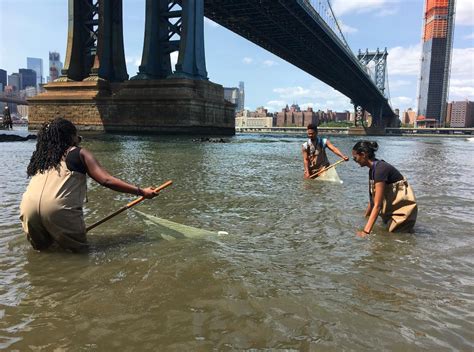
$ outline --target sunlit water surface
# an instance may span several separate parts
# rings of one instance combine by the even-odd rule
[[[34,141],[0,144],[0,348],[12,350],[109,350],[132,351],[287,350],[291,351],[342,350],[457,350],[468,351],[474,349],[474,277],[473,272],[474,144],[466,139],[389,137],[376,139],[380,145],[379,156],[397,167],[411,182],[419,202],[419,218],[413,234],[388,234],[379,222],[368,239],[357,239],[354,232],[364,225],[363,213],[367,203],[367,169],[361,169],[352,161],[336,168],[344,184],[303,180],[300,150],[304,137],[239,135],[228,139],[228,143],[203,143],[182,137],[87,135],[83,146],[89,149],[111,173],[140,186],[157,185],[171,178],[175,183],[154,200],[147,200],[136,208],[142,212],[196,228],[229,233],[201,238],[181,238],[146,220],[131,209],[89,233],[90,251],[82,255],[57,252],[40,253],[32,250],[24,238],[18,218],[19,201],[27,183],[25,169],[35,145]],[[90,224],[134,199],[89,182],[86,222]],[[332,142],[347,154],[357,139],[350,137],[331,137]]]

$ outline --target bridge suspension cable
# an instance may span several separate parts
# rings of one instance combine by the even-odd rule
[[[330,0],[305,0],[305,2],[309,4],[319,15],[324,21],[339,38],[343,43],[349,50],[349,46],[341,29],[341,28],[332,8]]]

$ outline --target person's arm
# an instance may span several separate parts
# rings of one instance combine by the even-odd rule
[[[347,161],[350,159],[345,155],[335,146],[328,140],[326,140],[326,146],[334,153],[346,161]]]
[[[109,174],[107,170],[104,169],[93,155],[92,153],[83,148],[82,148],[80,152],[80,156],[86,167],[87,174],[97,182],[103,186],[116,191],[138,195],[142,196],[148,199],[155,197],[158,194],[154,192],[154,187],[149,187],[141,189],[138,186],[132,185],[113,176]]]
[[[369,217],[371,213],[372,209],[371,203],[369,200],[368,205],[366,209],[365,214],[364,216],[366,217]]]
[[[369,218],[363,230],[357,232],[357,236],[363,237],[367,236],[371,231],[376,221],[382,207],[384,191],[385,189],[385,181],[375,183],[375,194],[373,198],[373,204],[372,208],[370,212]],[[369,206],[370,208],[370,203]]]
[[[310,178],[309,163],[308,153],[305,147],[302,148],[302,153],[304,165],[304,178]]]

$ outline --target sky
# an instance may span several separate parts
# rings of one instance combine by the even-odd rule
[[[206,18],[205,23],[205,38],[206,62],[209,79],[226,87],[237,87],[240,80],[245,83],[245,107],[252,110],[262,105],[272,111],[279,111],[287,104],[297,103],[303,108],[310,106],[315,109],[340,111],[353,109],[348,98],[296,67]],[[355,54],[360,49],[365,50],[388,49],[388,84],[392,106],[403,111],[409,108],[417,109],[416,100],[420,66],[424,0],[331,0],[332,6],[349,45]],[[0,0],[0,68],[7,70],[7,75],[26,67],[26,57],[43,58],[44,76],[48,75],[48,51],[58,51],[64,63],[67,38],[68,0]],[[468,100],[474,101],[474,0],[456,0],[456,10],[449,96],[449,101]],[[124,43],[128,74],[132,76],[136,74],[142,56],[145,10],[145,0],[123,0],[124,12]],[[176,54],[171,58],[176,62]]]

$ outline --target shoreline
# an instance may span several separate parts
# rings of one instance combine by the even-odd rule
[[[353,127],[318,127],[318,131],[322,134],[336,136],[340,135],[355,136],[372,136],[395,137],[433,137],[474,138],[474,128],[436,128],[432,129],[422,128],[386,128],[384,134],[368,134],[362,129],[356,129]],[[256,128],[248,127],[246,128],[236,128],[236,134],[292,134],[297,135],[306,134],[306,127],[284,127]]]

